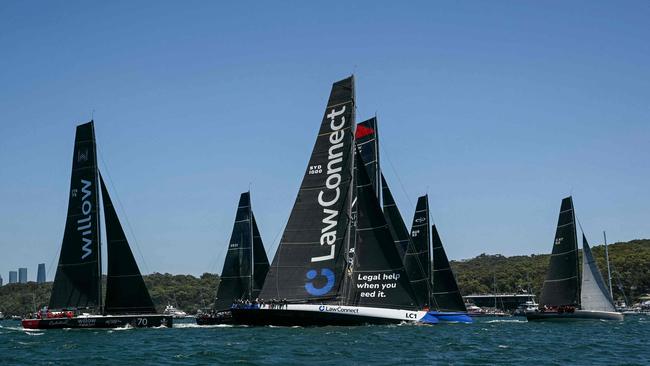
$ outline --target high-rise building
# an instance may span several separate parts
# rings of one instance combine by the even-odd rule
[[[19,279],[19,283],[27,283],[27,268],[19,268],[18,275]]]
[[[17,283],[17,271],[10,271],[9,274],[9,284]]]
[[[43,263],[39,264],[38,263],[37,282],[39,284],[41,284],[46,282],[46,277],[45,264]]]

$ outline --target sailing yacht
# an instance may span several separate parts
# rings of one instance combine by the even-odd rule
[[[251,205],[250,192],[244,192],[240,196],[232,232],[217,292],[217,296],[214,306],[210,311],[202,313],[195,318],[198,325],[228,324],[232,322],[231,305],[236,302],[256,302],[262,285],[269,269],[269,263]]]
[[[94,123],[90,122],[77,126],[76,133],[67,219],[56,273],[48,307],[41,310],[34,316],[22,320],[22,327],[33,329],[68,328],[111,328],[127,326],[140,327],[172,326],[173,317],[158,314],[149,294],[97,165]],[[102,267],[99,213],[99,185],[101,188],[107,243],[107,273],[105,301],[102,301]]]
[[[384,324],[407,322],[431,324],[438,323],[438,319],[419,306],[377,197],[377,190],[354,142],[355,126],[354,78],[350,76],[333,84],[313,151],[302,181],[296,200],[260,294],[261,304],[239,305],[230,309],[237,324],[298,326]]]
[[[574,209],[572,197],[570,196],[562,200],[554,243],[549,265],[541,294],[539,311],[526,311],[527,321],[562,320],[623,320],[624,316],[615,309],[613,300],[593,257],[592,253],[584,233],[582,234],[583,244],[582,277],[579,273],[578,251]]]
[[[393,238],[395,247],[403,261],[418,302],[419,306],[431,309],[430,314],[436,314],[440,322],[462,322],[471,323],[472,319],[468,316],[466,308],[435,225],[429,230],[429,215],[428,196],[419,197],[410,235],[407,229],[388,184],[381,170],[380,160],[377,116],[357,124],[355,140],[365,167],[377,196],[378,200],[383,196],[383,213]]]

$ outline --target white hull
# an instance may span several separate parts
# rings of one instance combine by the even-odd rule
[[[439,322],[436,317],[430,315],[425,311],[419,311],[355,306],[306,304],[288,304],[284,305],[256,305],[232,309],[233,316],[237,324],[262,325],[301,325],[305,326],[320,325],[349,325],[372,324],[392,324],[405,322],[411,323],[435,324]]]

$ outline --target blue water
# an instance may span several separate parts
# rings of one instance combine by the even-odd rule
[[[409,366],[434,364],[479,365],[485,364],[550,365],[646,365],[650,364],[650,317],[630,317],[623,322],[545,323],[526,323],[522,318],[482,319],[473,324],[450,324],[431,326],[416,326],[412,325],[348,327],[298,328],[197,327],[191,323],[179,323],[172,329],[74,330],[24,331],[17,321],[0,321],[0,365],[158,365],[162,364],[185,365],[224,364],[259,365],[396,365]]]

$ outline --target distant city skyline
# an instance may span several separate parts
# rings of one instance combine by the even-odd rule
[[[45,265],[44,263],[41,263],[38,265],[36,282],[40,284],[46,282],[46,277],[47,279]]]
[[[16,271],[9,271],[9,278],[8,283],[11,284],[18,283],[18,272]]]
[[[234,2],[179,3],[162,1],[151,7],[135,3],[2,2],[0,45],[4,51],[0,67],[0,234],[0,271],[26,267],[34,274],[37,263],[46,263],[47,278],[54,278],[66,217],[75,126],[94,117],[100,166],[141,271],[199,275],[204,272],[220,273],[240,193],[250,189],[255,214],[269,258],[273,258],[306,167],[332,83],[354,73],[356,81],[356,121],[378,115],[382,167],[405,221],[410,224],[417,196],[428,193],[432,216],[450,258],[460,260],[484,253],[513,255],[550,253],[561,199],[572,193],[578,217],[591,244],[599,245],[605,229],[610,243],[650,237],[650,108],[649,2],[632,0],[624,3],[550,0],[546,2],[417,2],[412,4],[359,2],[298,3],[288,6],[260,2],[252,12],[249,4]]]

